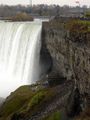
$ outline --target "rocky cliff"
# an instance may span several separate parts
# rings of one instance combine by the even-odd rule
[[[0,107],[1,105],[4,101],[4,100],[5,99],[0,97]]]
[[[43,23],[43,34],[44,38],[42,39],[43,41],[43,45],[47,45],[46,46],[52,58],[53,63],[52,70],[53,73],[57,73],[62,76],[66,78],[68,80],[74,80],[75,84],[75,87],[78,87],[80,91],[80,93],[84,95],[85,98],[87,95],[89,99],[90,89],[90,46],[89,48],[90,44],[89,40],[90,38],[90,32],[84,32],[76,34],[75,33],[73,34],[68,30],[66,29],[65,24],[66,24],[65,21],[61,20],[62,21],[56,21],[55,19],[55,21],[48,23]]]
[[[40,54],[40,61],[42,68],[41,67],[42,72],[41,77],[43,80],[38,81],[37,83],[30,86],[23,86],[19,88],[10,95],[4,102],[0,108],[0,120],[55,120],[57,117],[57,120],[67,120],[74,119],[74,116],[79,115],[80,112],[82,112],[81,116],[78,118],[75,117],[75,120],[90,120],[90,84],[90,47],[89,49],[90,44],[89,42],[90,36],[90,31],[88,31],[88,27],[86,25],[84,26],[79,24],[79,26],[75,25],[75,30],[70,28],[71,29],[67,29],[67,26],[68,20],[64,19],[59,19],[61,20],[55,20],[48,23],[43,23],[42,38],[42,46]]]

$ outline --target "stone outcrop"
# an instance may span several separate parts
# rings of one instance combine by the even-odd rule
[[[65,24],[63,23],[57,22],[57,26],[56,28],[55,23],[50,22],[52,23],[50,23],[43,23],[43,30],[44,38],[42,38],[44,47],[48,47],[47,48],[52,58],[53,64],[52,68],[52,72],[55,73],[55,72],[64,77],[68,80],[74,80],[75,84],[75,87],[78,87],[80,91],[80,94],[83,94],[85,97],[85,94],[90,94],[90,51],[89,44],[90,34],[86,34],[86,36],[83,38],[81,35],[82,41],[84,41],[84,38],[86,39],[86,42],[78,42],[78,37],[76,41],[75,40],[73,41],[75,38],[71,38],[70,36],[70,32],[65,29]]]
[[[90,106],[90,54],[89,41],[90,35],[85,33],[83,38],[82,33],[80,37],[79,34],[74,37],[75,34],[71,35],[70,31],[66,30],[65,25],[65,21],[64,20],[60,21],[56,21],[48,23],[43,23],[42,38],[42,46],[40,54],[41,71],[42,70],[41,74],[41,78],[43,78],[43,81],[38,81],[36,85],[27,86],[23,86],[18,89],[9,96],[1,107],[0,112],[0,120],[40,120],[46,117],[55,111],[60,110],[60,111],[64,109],[63,117],[68,117],[68,116],[73,117],[78,114],[83,110],[84,112],[86,108]],[[90,115],[90,112],[88,112],[88,115]]]
[[[5,99],[0,97],[0,107],[1,105],[4,101],[4,100]]]

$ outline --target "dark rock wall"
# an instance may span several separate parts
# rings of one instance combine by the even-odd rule
[[[40,62],[41,72],[40,70],[41,76],[40,77],[41,79],[45,78],[46,75],[51,71],[52,67],[52,59],[50,54],[46,46],[45,42],[42,42],[45,41],[45,35],[43,30],[42,32],[42,40],[41,42],[42,46],[41,44],[40,58]]]
[[[81,93],[90,93],[89,88],[90,90],[90,53],[89,42],[88,43],[88,45],[80,43],[71,40],[74,38],[70,38],[69,33],[69,32],[64,29],[64,24],[63,24],[57,28],[50,27],[48,23],[44,23],[43,26],[43,32],[44,36],[42,36],[43,47],[41,48],[45,47],[47,48],[52,58],[53,62],[52,71],[59,73],[59,75],[60,75],[67,78],[67,80],[72,79],[75,81],[75,84],[79,89]],[[87,41],[89,41],[90,38],[87,35]]]

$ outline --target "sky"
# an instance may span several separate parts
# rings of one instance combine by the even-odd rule
[[[74,6],[78,5],[74,2],[77,0],[32,0],[32,3],[35,4],[58,4],[62,6],[63,5],[67,5]],[[4,4],[13,5],[19,4],[26,5],[30,3],[30,0],[0,0],[0,4]],[[84,5],[90,6],[90,0],[78,0],[78,1],[79,1],[81,6]]]

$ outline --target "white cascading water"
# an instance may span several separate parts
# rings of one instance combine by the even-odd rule
[[[39,59],[41,44],[41,40],[40,42],[41,36],[41,31],[42,27],[41,23],[29,22],[20,22],[22,23],[16,22],[0,22],[0,97],[5,97],[10,94],[10,92],[14,91],[17,88],[22,85],[32,84],[33,83],[37,80],[38,80],[39,76]]]

